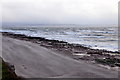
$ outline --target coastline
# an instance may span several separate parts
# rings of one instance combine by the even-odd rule
[[[112,67],[120,67],[120,52],[117,52],[116,50],[116,52],[104,50],[94,49],[92,49],[88,47],[83,46],[79,44],[70,44],[67,42],[56,40],[51,40],[40,37],[33,37],[20,34],[15,34],[7,32],[2,32],[2,35],[5,36],[21,40],[29,41],[33,43],[39,44],[41,46],[45,47],[49,49],[51,49],[55,51],[62,53],[60,54],[65,53],[67,54],[62,54],[68,56],[76,60],[80,60],[78,59],[82,60],[95,63],[105,65]],[[107,61],[105,62],[103,61]],[[108,64],[107,62],[108,61]]]
[[[40,46],[44,47],[41,49],[45,48],[50,50],[50,53],[52,54],[49,56],[53,55],[53,53],[51,53],[51,51],[54,51],[55,53],[56,58],[55,60],[60,57],[64,58],[63,59],[63,60],[67,60],[69,63],[69,60],[70,59],[71,62],[70,63],[71,67],[72,68],[76,68],[73,66],[77,66],[75,65],[71,65],[72,64],[74,63],[79,64],[77,63],[76,62],[76,61],[81,63],[81,61],[86,62],[87,62],[86,66],[85,67],[90,65],[88,64],[92,64],[95,65],[99,64],[113,68],[119,67],[119,59],[120,55],[119,52],[115,52],[107,51],[103,50],[91,49],[90,48],[75,44],[70,44],[66,42],[54,40],[49,40],[44,38],[36,37],[31,37],[19,34],[7,33],[2,33],[3,37],[7,37],[3,40],[7,40],[4,42],[8,42],[4,44],[7,44],[7,45],[3,45],[7,47],[8,43],[9,41],[10,43],[12,39],[14,43],[14,38],[16,42],[16,40],[20,40],[21,41],[17,41],[21,43],[15,43],[21,45],[25,46],[25,47],[27,46],[28,46],[29,49],[29,47],[27,44],[26,46],[25,45],[27,43],[25,42],[24,41],[31,42],[30,43],[31,46],[38,45],[36,48],[34,47],[33,47],[34,49],[31,50],[32,51],[37,48],[38,47]],[[48,55],[48,54],[43,51],[44,52],[40,54],[44,54],[44,53]],[[68,59],[66,59],[63,57],[68,57],[70,58]],[[24,67],[26,70],[25,65],[25,64],[21,67]],[[34,55],[32,56],[30,57],[33,57],[35,55],[31,53],[31,55]],[[62,77],[67,77],[69,76],[61,76]],[[28,55],[30,54],[26,54],[26,58],[27,56]],[[29,50],[25,50],[25,51],[29,51]],[[73,75],[71,74],[69,75],[70,78],[70,75]],[[13,53],[12,55],[10,56],[14,55]],[[80,67],[83,68],[83,67],[84,66]],[[23,40],[23,42],[25,43],[22,43]],[[17,46],[20,47],[22,46]],[[14,53],[15,51],[12,52]],[[60,55],[59,57],[57,56]],[[38,57],[39,60],[39,55]],[[66,67],[68,66],[63,66]],[[103,67],[102,69],[104,70]],[[11,42],[10,44],[12,44]],[[15,48],[17,48],[16,46]],[[39,54],[39,52],[37,53]],[[22,52],[21,54],[23,54]],[[105,70],[107,70],[106,68]],[[115,72],[115,69],[114,70]],[[59,73],[59,70],[58,71]]]

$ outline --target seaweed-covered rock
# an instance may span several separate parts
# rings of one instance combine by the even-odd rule
[[[114,58],[107,58],[103,59],[95,59],[96,62],[108,65],[113,66],[120,66],[120,59]]]
[[[95,54],[102,55],[102,52],[98,51],[88,51],[87,54]]]

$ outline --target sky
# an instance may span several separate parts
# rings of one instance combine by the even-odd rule
[[[2,3],[2,11],[0,8],[0,13],[2,13],[2,22],[5,23],[18,23],[35,24],[117,24],[118,22],[118,1],[120,0],[2,0],[2,2],[0,2],[0,6]]]

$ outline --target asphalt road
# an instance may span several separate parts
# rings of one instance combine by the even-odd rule
[[[86,63],[82,62],[84,61],[79,61],[75,60],[63,55],[59,54],[48,49],[40,46],[37,44],[36,44],[26,41],[19,40],[3,36],[2,39],[2,56],[5,61],[10,63],[14,65],[15,65],[15,71],[18,76],[21,76],[27,78],[53,78],[51,77],[58,78],[117,78],[118,76],[118,72],[116,71],[109,70],[98,66]]]

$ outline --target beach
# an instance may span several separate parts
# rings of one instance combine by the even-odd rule
[[[111,67],[118,68],[119,68],[119,59],[120,55],[119,52],[115,52],[107,51],[103,50],[91,49],[90,48],[75,44],[69,44],[66,42],[59,41],[55,40],[50,40],[42,38],[25,36],[25,35],[16,34],[8,33],[1,33],[3,34],[2,39],[2,56],[3,60],[12,64],[15,66],[15,73],[19,76],[26,78],[118,78],[118,69],[111,69]],[[107,60],[110,60],[113,62],[108,64],[103,62],[105,64],[103,65],[109,66],[110,69],[103,67],[102,67],[97,64],[103,60],[104,58],[107,62]],[[115,62],[112,60],[116,60],[116,62]],[[94,61],[98,61],[98,63],[96,62]]]

